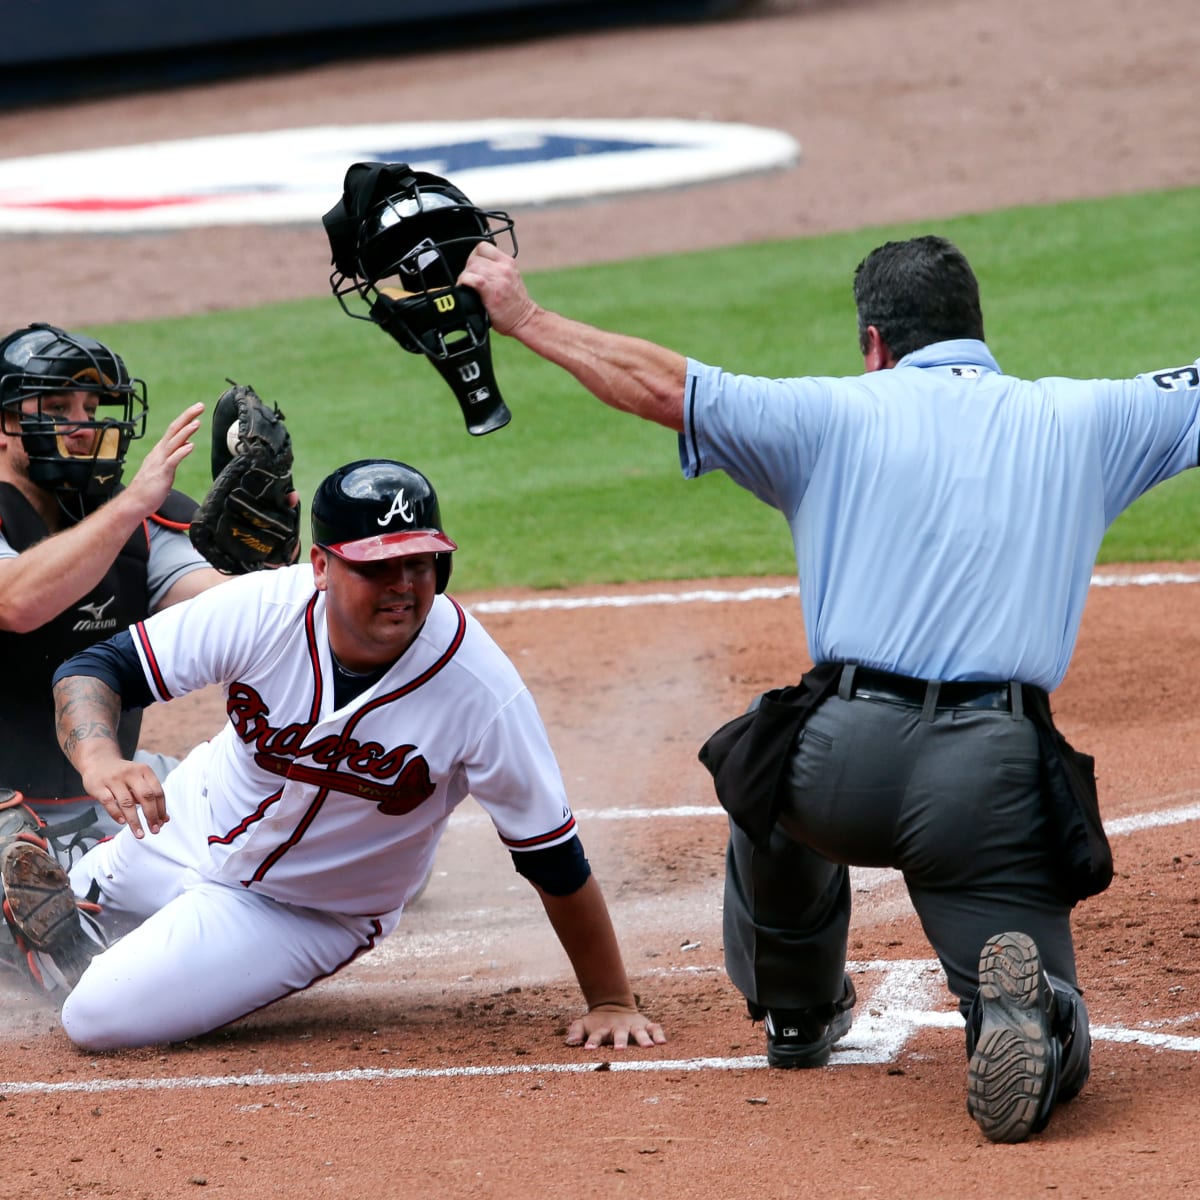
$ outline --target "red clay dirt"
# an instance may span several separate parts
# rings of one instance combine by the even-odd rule
[[[334,979],[218,1033],[185,1045],[101,1057],[72,1050],[51,1011],[11,991],[0,1046],[0,1100],[9,1152],[0,1197],[92,1196],[163,1200],[208,1190],[232,1197],[574,1197],[1025,1196],[1177,1198],[1200,1190],[1195,1144],[1200,1076],[1196,1052],[1126,1041],[1126,1030],[1200,1038],[1200,858],[1195,819],[1153,826],[1145,817],[1197,806],[1195,583],[1144,583],[1155,570],[1200,578],[1200,565],[1148,565],[1102,572],[1141,583],[1093,588],[1074,664],[1054,703],[1066,735],[1097,757],[1105,818],[1134,828],[1113,838],[1118,874],[1110,890],[1076,910],[1080,968],[1097,1032],[1092,1081],[1041,1137],[1019,1147],[990,1146],[966,1115],[961,1027],[935,977],[931,1005],[945,1020],[924,1023],[885,1062],[854,1061],[854,1031],[829,1070],[783,1073],[737,1063],[764,1048],[720,966],[723,826],[695,749],[759,689],[794,679],[808,664],[796,598],[684,602],[689,592],[790,586],[788,579],[724,580],[589,591],[661,597],[641,606],[486,612],[486,602],[531,594],[465,595],[530,683],[559,754],[591,860],[607,892],[642,1004],[666,1025],[671,1043],[652,1051],[586,1053],[561,1044],[578,999],[540,909],[475,809],[450,828],[429,890],[383,947]],[[967,0],[861,0],[837,4],[765,4],[722,24],[617,31],[325,67],[186,89],[0,114],[0,143],[8,154],[317,123],[511,116],[676,116],[749,122],[792,131],[805,151],[795,171],[519,215],[523,263],[539,267],[815,232],[1031,202],[1200,183],[1193,70],[1200,40],[1188,0],[1146,0],[1134,14],[1115,0],[979,5]],[[5,328],[42,318],[69,325],[201,310],[326,292],[327,248],[321,230],[252,228],[122,237],[3,239],[9,282],[0,300]],[[894,879],[861,878],[851,941],[862,1020],[889,1017],[880,996],[888,966],[931,956]],[[220,697],[209,691],[148,713],[145,744],[177,754],[220,727]],[[605,811],[692,807],[708,814],[606,819]],[[602,1069],[606,1062],[674,1066],[646,1072]]]

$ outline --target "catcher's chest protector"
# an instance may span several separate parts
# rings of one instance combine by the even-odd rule
[[[28,633],[0,632],[0,784],[18,789],[31,801],[82,796],[82,782],[59,748],[55,734],[51,680],[55,669],[70,656],[123,630],[148,616],[148,542],[145,528],[138,527],[95,588],[44,625]],[[17,488],[0,482],[0,526],[8,543],[20,553],[49,535],[43,521]],[[123,713],[118,732],[123,753],[130,755],[136,750],[141,721],[141,711]],[[174,493],[160,511],[175,522],[195,504],[181,493]]]

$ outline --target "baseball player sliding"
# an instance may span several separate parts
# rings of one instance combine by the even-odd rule
[[[445,590],[456,545],[443,531],[435,490],[423,474],[400,461],[366,459],[340,468],[322,482],[313,500],[311,564],[248,574],[149,618],[67,661],[54,676],[59,741],[87,788],[124,828],[76,862],[69,876],[46,854],[36,860],[49,892],[97,904],[111,945],[91,958],[78,922],[65,922],[54,955],[85,964],[61,1011],[64,1029],[80,1047],[104,1049],[177,1041],[210,1031],[338,971],[389,934],[423,880],[452,810],[470,793],[489,815],[520,873],[532,883],[577,976],[588,1010],[568,1028],[568,1045],[651,1046],[666,1040],[661,1027],[638,1012],[602,893],[584,854],[560,773],[534,702],[515,668],[482,627]],[[216,682],[224,686],[229,720],[217,737],[193,750],[162,784],[148,769],[122,756],[114,734],[121,708],[170,699]]]

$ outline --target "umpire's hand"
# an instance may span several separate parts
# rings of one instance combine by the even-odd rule
[[[529,295],[520,272],[511,256],[490,242],[481,241],[473,249],[457,282],[476,291],[484,303],[493,328],[500,334],[513,336],[522,325],[540,310]]]

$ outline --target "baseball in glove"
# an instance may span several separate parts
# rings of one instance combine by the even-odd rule
[[[294,488],[291,473],[293,458],[290,435],[278,406],[268,408],[252,387],[227,380],[231,386],[218,398],[213,415],[211,461],[213,484],[190,524],[189,535],[194,546],[215,568],[229,575],[295,563],[299,553],[300,506],[291,504]]]
[[[98,906],[75,900],[65,868],[51,854],[44,823],[25,804],[20,792],[0,787],[0,893],[3,897],[3,920],[0,924],[0,964],[16,971],[39,992],[64,992],[72,989],[95,954],[105,947],[93,914],[99,911]]]

